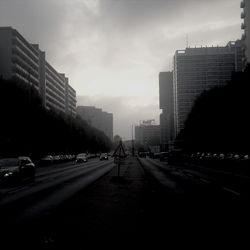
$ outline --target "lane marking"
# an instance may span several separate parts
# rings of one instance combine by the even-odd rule
[[[223,190],[227,191],[233,194],[238,196],[241,195],[240,193],[233,190],[229,188],[225,187],[223,187]]]
[[[22,186],[24,187],[17,188],[13,190],[8,191],[5,193],[11,194],[15,193],[19,191],[21,191],[25,189],[30,188],[30,186]]]
[[[211,184],[211,181],[205,180],[207,179],[200,178],[200,181],[205,182],[203,183]]]

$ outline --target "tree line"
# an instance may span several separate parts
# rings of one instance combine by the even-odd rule
[[[250,85],[249,81],[250,77],[250,65],[248,64],[244,72],[233,73],[232,78],[227,85],[214,88],[208,91],[203,92],[196,100],[192,109],[186,121],[184,128],[178,136],[177,140],[185,151],[195,152],[210,152],[233,153],[249,153],[250,147],[250,121],[249,117],[250,105]]]
[[[89,125],[77,115],[74,117],[46,109],[42,103],[42,99],[38,91],[34,88],[22,82],[15,79],[9,80],[0,79],[0,155],[28,155],[37,158],[47,154],[74,154],[87,151],[93,153],[104,151],[109,151],[112,146],[110,139],[101,131]]]

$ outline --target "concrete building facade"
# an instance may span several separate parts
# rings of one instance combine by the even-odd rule
[[[243,21],[241,25],[242,31],[243,29],[242,39],[244,46],[243,44],[244,55],[245,53],[244,63],[250,63],[250,1],[248,0],[242,0],[241,3],[240,7],[243,9],[241,15],[241,19],[242,17]]]
[[[45,67],[45,98],[46,108],[51,109],[60,110],[58,111],[65,112],[66,110],[66,95],[65,97],[66,92],[65,81],[65,77],[57,72],[46,60]]]
[[[102,109],[94,107],[95,106],[78,106],[76,110],[77,110],[77,114],[90,125],[102,131],[113,141],[113,114],[111,113],[106,112],[102,111]]]
[[[76,113],[76,91],[70,86],[68,82],[68,78],[66,78],[66,89],[65,87],[66,91],[66,113],[69,114],[75,115]]]
[[[234,42],[230,42],[224,47],[211,47],[191,48],[187,48],[184,50],[180,50],[176,51],[174,58],[173,83],[174,93],[174,119],[175,137],[183,128],[188,115],[191,110],[195,100],[203,91],[208,90],[216,86],[225,85],[231,78],[232,72],[243,71],[243,66],[242,57],[243,59],[242,44],[241,40]]]
[[[0,74],[4,79],[17,78],[34,87],[39,91],[40,87],[39,76],[39,52],[36,47],[27,42],[17,31],[9,27],[0,27]]]
[[[162,112],[160,115],[160,138],[161,150],[163,151],[167,151],[172,144],[174,139],[174,109],[173,88],[173,72],[160,72],[159,75],[159,105],[161,110],[162,108]]]
[[[160,125],[156,125],[151,122],[154,120],[148,120],[146,121],[142,121],[139,126],[135,126],[135,142],[137,145],[141,145],[147,148],[151,146],[159,146],[160,144]]]
[[[11,27],[0,27],[0,75],[5,79],[10,79],[14,78],[22,81],[27,84],[34,87],[39,93],[42,99],[44,105],[47,109],[51,109],[55,111],[74,115],[76,112],[76,91],[69,85],[68,80],[65,75],[57,72],[46,60],[46,56],[45,52],[41,51],[38,44],[31,44],[16,30]]]

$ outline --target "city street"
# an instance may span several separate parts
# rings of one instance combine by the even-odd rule
[[[213,230],[208,237],[213,237],[220,232],[234,235],[242,230],[240,223],[247,224],[249,220],[248,205],[250,189],[245,186],[250,181],[244,177],[226,178],[227,174],[221,175],[214,172],[207,174],[207,170],[184,168],[180,166],[171,166],[164,162],[147,158],[128,157],[121,165],[120,177],[117,177],[117,171],[112,158],[108,161],[91,160],[87,163],[78,164],[66,163],[38,169],[35,182],[17,187],[13,187],[9,189],[1,189],[1,225],[5,225],[2,234],[6,240],[10,238],[24,245],[34,244],[39,247],[50,246],[57,246],[61,244],[83,244],[83,242],[106,241],[151,241],[157,239],[161,241],[167,237],[170,238],[176,234],[185,235],[189,233],[190,226],[194,227],[192,232],[198,234],[212,226]]]
[[[238,174],[234,174],[227,171],[218,170],[212,166],[208,167],[200,166],[199,165],[183,164],[169,165],[169,164],[148,158],[147,159],[141,158],[140,161],[141,163],[148,172],[165,187],[172,190],[177,193],[187,194],[194,195],[199,195],[206,198],[205,194],[210,194],[213,198],[219,196],[222,198],[225,198],[239,200],[245,200],[249,199],[250,181],[250,177],[245,175]]]

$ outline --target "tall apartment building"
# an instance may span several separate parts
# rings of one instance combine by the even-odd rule
[[[74,115],[76,114],[76,92],[73,88],[73,87],[69,85],[68,80],[68,78],[66,78],[66,83],[65,87],[66,93],[65,97],[66,99],[66,113]]]
[[[76,110],[77,110],[77,114],[90,125],[104,132],[110,139],[111,140],[113,140],[113,114],[111,113],[106,112],[102,111],[102,109],[94,107],[95,106],[78,106]]]
[[[174,109],[173,88],[173,72],[160,72],[159,75],[159,105],[161,110],[162,108],[162,112],[160,115],[160,133],[161,141],[160,139],[161,146],[161,150],[163,151],[167,151],[171,145],[174,139]]]
[[[34,46],[29,43],[15,30],[9,27],[0,27],[0,74],[3,78],[8,79],[14,77],[20,79],[30,85],[31,85],[39,91],[40,87],[39,76],[39,50]]]
[[[243,23],[241,25],[242,30],[243,30],[242,40],[244,45],[243,48],[245,55],[244,62],[246,63],[250,63],[250,1],[248,0],[242,0],[241,5],[240,5],[243,10],[241,14],[241,18],[243,19]]]
[[[0,75],[5,79],[15,78],[23,81],[23,82],[32,86],[40,93],[44,106],[48,109],[53,109],[53,110],[74,115],[76,112],[76,91],[69,85],[68,80],[65,75],[57,72],[46,60],[45,52],[41,51],[38,44],[31,44],[16,30],[10,27],[0,27]]]
[[[145,120],[147,121],[142,121],[142,122],[139,126],[135,126],[135,143],[138,144],[142,145],[145,147],[155,146],[159,146],[160,144],[160,126],[152,123],[153,120]]]
[[[176,51],[174,58],[173,83],[174,91],[174,114],[175,136],[184,128],[184,124],[197,96],[199,96],[203,91],[208,90],[216,86],[225,85],[231,78],[232,72],[238,71],[242,71],[243,67],[242,56],[243,58],[242,43],[240,40],[235,42],[230,42],[224,47],[211,47],[187,48],[184,50],[180,50]]]

